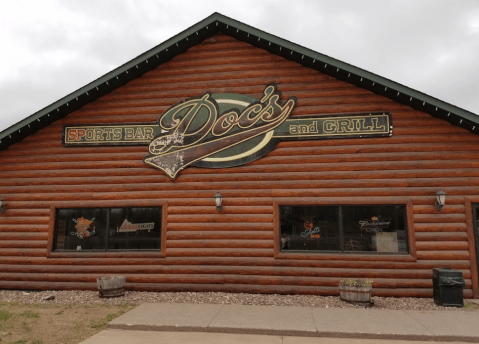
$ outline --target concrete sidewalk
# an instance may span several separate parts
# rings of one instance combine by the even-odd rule
[[[82,344],[135,343],[132,339],[126,340],[129,335],[135,338],[142,337],[141,343],[151,343],[168,342],[157,333],[147,331],[201,332],[204,336],[222,334],[239,334],[277,336],[268,338],[272,340],[281,338],[281,342],[270,341],[273,343],[286,343],[297,337],[319,337],[369,339],[389,339],[415,341],[434,341],[479,342],[479,312],[451,311],[411,311],[364,309],[335,309],[304,307],[291,307],[195,304],[171,304],[145,303],[109,323],[108,329],[86,340]],[[213,342],[212,336],[203,342]],[[292,336],[284,342],[283,336]],[[327,343],[314,340],[312,343]],[[135,332],[139,330],[146,332]],[[199,341],[193,343],[204,343]],[[189,343],[194,341],[184,341]]]

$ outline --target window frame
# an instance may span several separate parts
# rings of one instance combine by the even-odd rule
[[[408,197],[394,197],[382,198],[378,197],[366,198],[362,197],[342,198],[317,198],[309,197],[307,198],[277,198],[273,199],[273,216],[274,238],[274,257],[277,259],[300,259],[327,260],[366,261],[376,260],[381,261],[417,261],[416,250],[412,199]],[[362,206],[375,205],[379,206],[384,205],[404,205],[406,210],[406,221],[408,229],[408,237],[409,253],[385,254],[374,252],[351,253],[335,252],[309,251],[294,251],[290,252],[286,251],[281,251],[280,244],[281,227],[280,218],[280,207],[285,205],[296,206],[306,205],[323,206],[349,206],[360,205]]]
[[[478,260],[479,250],[475,250],[478,244],[476,241],[476,245],[470,243],[474,243],[476,239],[475,234],[475,226],[473,222],[473,208],[475,204],[479,204],[479,196],[468,196],[464,198],[465,202],[466,229],[468,237],[470,260],[471,279],[473,294],[474,298],[479,298],[479,265]]]
[[[46,258],[69,258],[81,256],[86,256],[94,258],[111,257],[111,258],[128,256],[129,257],[141,257],[162,258],[166,257],[166,239],[167,217],[167,201],[157,200],[123,200],[119,201],[69,201],[52,203],[50,207],[49,228]],[[109,209],[114,208],[134,208],[137,207],[161,207],[161,217],[160,250],[126,250],[96,251],[87,251],[83,250],[75,251],[54,251],[53,247],[55,239],[56,223],[57,210],[62,209],[97,208]]]

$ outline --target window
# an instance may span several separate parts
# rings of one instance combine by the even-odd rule
[[[161,222],[162,207],[124,207],[120,208],[90,208],[56,209],[55,235],[53,247],[53,251],[104,251],[127,250],[159,250],[161,246]]]
[[[317,205],[279,205],[280,227],[279,247],[281,251],[318,251],[341,252],[373,252],[389,254],[405,254],[409,252],[406,212],[406,206],[402,205],[345,205],[341,206]]]

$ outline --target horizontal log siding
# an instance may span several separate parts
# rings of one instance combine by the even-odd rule
[[[7,211],[0,219],[0,288],[52,289],[96,289],[95,278],[105,274],[125,274],[128,289],[166,291],[215,291],[338,295],[337,286],[340,279],[350,277],[373,278],[375,295],[432,297],[432,268],[446,266],[462,270],[466,283],[464,297],[472,297],[477,277],[469,248],[473,243],[467,233],[464,196],[479,195],[479,137],[419,111],[301,66],[224,35],[217,35],[214,40],[207,40],[152,71],[28,137],[0,153],[0,194],[7,204]],[[141,161],[147,152],[146,146],[64,148],[61,143],[61,129],[64,124],[89,124],[129,122],[154,122],[163,111],[185,98],[200,95],[207,91],[219,93],[240,93],[259,98],[265,86],[272,81],[277,83],[284,99],[295,95],[299,100],[292,116],[380,111],[393,113],[393,137],[312,141],[282,142],[264,158],[243,166],[218,170],[189,167],[174,181]],[[359,255],[296,255],[289,259],[274,259],[273,201],[278,198],[296,200],[311,197],[330,200],[332,204],[348,204],[348,200],[356,198],[380,200],[406,196],[412,198],[417,260],[387,259],[383,256]],[[168,201],[166,259],[143,253],[83,254],[80,262],[77,254],[59,254],[54,252],[47,258],[50,204],[67,204],[96,200],[107,206],[124,199],[136,200],[163,199]],[[440,188],[448,192],[447,204],[441,212],[436,211],[434,205],[435,194]],[[212,198],[216,190],[220,190],[225,201],[222,213],[215,211]]]

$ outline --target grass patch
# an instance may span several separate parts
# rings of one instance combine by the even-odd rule
[[[13,314],[5,310],[0,310],[0,321],[9,320]]]
[[[0,307],[0,343],[11,344],[76,344],[81,342],[104,329],[110,321],[123,314],[136,306],[126,303],[119,306],[95,305],[40,305],[38,304],[28,305],[20,303],[9,303],[1,302]]]
[[[477,309],[478,307],[477,305],[470,303],[465,303],[464,306],[465,309]]]
[[[112,313],[107,315],[105,318],[101,319],[95,319],[97,320],[91,322],[91,326],[93,329],[100,330],[106,328],[107,324],[116,318],[127,312],[129,310],[135,307],[136,306],[129,304],[131,303],[124,303],[117,307],[119,307],[119,309],[117,313]]]
[[[105,318],[96,320],[91,322],[91,327],[98,330],[106,327],[108,323],[120,315],[124,313],[114,313],[108,314]]]
[[[119,306],[121,308],[119,309],[125,310],[125,311],[130,309],[130,308],[135,307],[128,302],[125,302],[127,303],[124,303]]]
[[[22,324],[22,328],[24,332],[29,333],[32,331],[32,330],[28,323],[27,322],[23,322]]]
[[[41,315],[37,312],[31,311],[32,310],[27,310],[20,314],[20,316],[27,318],[39,318],[40,316]]]

